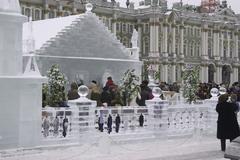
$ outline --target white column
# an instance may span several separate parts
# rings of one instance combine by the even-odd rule
[[[159,45],[158,47],[159,43],[158,43],[159,41],[159,36],[158,32],[159,28],[159,23],[158,18],[151,18],[150,21],[150,56],[154,57],[158,57],[159,55]]]
[[[239,60],[238,53],[238,46],[239,48],[238,43],[238,33],[236,33],[238,32],[234,33],[234,40],[235,46],[234,51],[233,55],[234,54],[233,56],[235,61],[238,61]]]
[[[172,25],[172,51],[173,57],[176,57],[176,52],[175,54],[176,49],[175,51],[176,45],[176,25],[174,22]]]
[[[214,73],[214,77],[215,83],[219,84],[222,83],[222,67],[218,65],[216,67],[216,72]]]
[[[137,29],[138,33],[138,42],[139,52],[142,53],[143,52],[142,49],[142,25],[140,21],[138,19],[138,31]]]
[[[224,35],[221,31],[220,37],[221,35],[221,44],[220,53],[220,57],[224,57]]]
[[[112,32],[115,36],[117,32],[116,29],[116,19],[112,19]]]
[[[45,5],[44,3],[44,17],[42,18],[47,19],[49,18],[49,9],[50,11],[49,6],[46,1],[46,4]]]
[[[205,47],[206,49],[205,36],[205,30],[203,27],[201,34],[201,43],[202,47],[201,45],[202,48],[201,53],[202,51],[201,56],[206,56],[206,52],[205,54],[206,50]]]
[[[220,55],[219,50],[219,43],[220,45],[219,40],[219,31],[218,30],[214,30],[213,37],[213,56],[216,57],[214,58],[218,60],[218,58],[220,57],[219,53]]]
[[[168,82],[168,65],[167,64],[163,64],[162,68],[163,70],[162,69],[163,73],[162,71],[163,75],[162,80],[164,82]]]
[[[231,74],[231,85],[233,82],[237,82],[238,80],[238,67],[237,66],[233,66],[233,72]]]
[[[163,55],[165,58],[168,57],[168,51],[167,53],[168,45],[168,24],[164,23],[163,26]]]
[[[180,55],[184,55],[184,52],[183,54],[184,50],[184,27],[182,24],[180,27]]]
[[[227,58],[230,58],[230,36],[228,31],[227,34]]]
[[[208,66],[205,64],[201,66],[200,73],[200,79],[202,83],[207,82],[208,82]]]
[[[176,82],[176,64],[174,64],[176,63],[172,64],[172,76],[171,77],[172,83],[175,82]]]

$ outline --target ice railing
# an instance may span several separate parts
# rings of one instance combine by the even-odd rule
[[[127,137],[130,133],[139,134],[144,133],[149,133],[155,136],[164,135],[168,137],[175,136],[179,136],[199,134],[208,134],[215,135],[217,126],[217,114],[215,110],[217,102],[217,97],[195,103],[190,104],[179,101],[176,103],[171,103],[170,100],[161,100],[160,98],[156,98],[146,101],[147,106],[142,106],[96,107],[96,102],[90,100],[85,97],[82,97],[74,101],[68,103],[69,108],[54,108],[50,107],[42,109],[42,138],[45,140],[73,139],[75,140],[84,135],[97,135],[101,132],[98,129],[98,120],[101,112],[103,114],[104,126],[104,133],[107,133],[107,118],[110,113],[112,117],[112,134],[116,135],[120,134]],[[121,120],[119,133],[115,133],[115,119],[117,114],[119,114]],[[140,114],[143,114],[144,118],[144,122],[142,127],[140,127],[139,118]],[[240,116],[237,117],[240,123]]]
[[[117,114],[119,114],[121,120],[120,125],[120,132],[128,133],[139,132],[139,128],[142,128],[141,131],[147,130],[151,130],[153,124],[155,120],[151,117],[158,115],[160,121],[163,114],[168,115],[164,120],[166,124],[167,132],[171,135],[177,135],[194,134],[195,129],[199,129],[202,131],[207,131],[209,128],[209,118],[211,117],[208,104],[204,104],[191,104],[193,105],[186,104],[168,105],[166,111],[162,111],[162,108],[158,111],[155,110],[154,113],[150,114],[151,110],[147,107],[143,106],[138,106],[108,107],[106,108],[98,107],[95,109],[94,126],[96,132],[98,132],[98,119],[100,115],[100,112],[103,113],[104,125],[104,132],[107,132],[107,119],[109,114],[111,114],[113,122],[112,127],[113,132],[115,132],[115,119]],[[42,137],[50,139],[59,138],[64,138],[63,131],[63,120],[66,118],[68,122],[67,126],[68,125],[65,138],[72,138],[77,135],[72,124],[76,124],[80,125],[79,130],[84,130],[84,128],[88,126],[88,120],[85,116],[89,116],[87,112],[73,110],[72,108],[54,108],[50,107],[42,109]],[[139,122],[139,115],[143,113],[144,119],[143,127],[140,127]],[[45,120],[47,119],[49,126],[48,128],[44,127]],[[75,113],[73,112],[78,112],[79,118],[74,118]],[[56,119],[58,119],[58,123]]]

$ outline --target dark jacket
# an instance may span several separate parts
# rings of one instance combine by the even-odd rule
[[[239,136],[240,135],[239,124],[238,124],[236,112],[238,111],[238,106],[234,103],[222,102],[224,103],[218,103],[216,107],[216,111],[218,112],[217,131],[217,138],[220,139],[233,139]]]
[[[141,90],[140,94],[141,98],[140,100],[137,96],[136,101],[136,103],[140,106],[146,106],[145,101],[153,98],[152,91],[149,87],[145,86],[141,86]]]
[[[112,116],[109,115],[108,118],[107,124],[108,128],[111,128],[112,126]]]
[[[121,120],[120,121],[120,117],[121,116],[117,115],[115,120],[115,124],[118,125],[119,125]]]
[[[101,94],[101,103],[107,103],[109,107],[110,105],[111,107],[111,100],[112,100],[110,92],[107,90],[105,88]]]
[[[72,88],[68,93],[67,97],[68,95],[68,100],[72,100],[77,99],[80,97],[78,93],[78,90],[76,89],[72,90]]]

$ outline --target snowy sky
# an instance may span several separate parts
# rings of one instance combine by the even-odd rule
[[[240,0],[227,0],[229,7],[230,5],[235,12],[236,13],[240,13]],[[199,5],[201,2],[201,0],[183,0],[183,3],[186,4],[186,3],[188,4]],[[170,9],[172,5],[172,3],[181,1],[179,0],[168,0],[168,5]],[[121,5],[122,5],[126,6],[125,5],[126,0],[115,0],[121,3]],[[130,2],[136,2],[135,5],[136,6],[138,5],[140,0],[130,0]]]

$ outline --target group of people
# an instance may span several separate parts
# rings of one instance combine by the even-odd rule
[[[121,98],[120,91],[118,85],[116,85],[112,79],[112,77],[108,77],[105,86],[102,88],[102,92],[99,86],[95,80],[91,81],[90,85],[88,86],[89,90],[89,93],[88,98],[97,102],[97,106],[114,106],[119,105],[117,106],[122,106],[124,105],[122,100]],[[71,100],[79,98],[78,91],[78,87],[77,83],[73,82],[71,85],[71,89],[68,92],[68,100]]]
[[[104,117],[103,113],[100,112],[100,115],[98,119],[98,128],[100,132],[103,132],[104,128]],[[109,114],[107,120],[107,130],[109,134],[112,132],[112,126],[113,122],[111,114]],[[115,132],[118,133],[120,128],[121,120],[120,116],[118,113],[115,118]],[[139,117],[139,126],[142,127],[143,127],[144,121],[144,117],[142,113],[141,113]],[[127,127],[126,125],[125,127]]]
[[[119,88],[118,85],[116,85],[112,79],[112,77],[108,77],[106,83],[102,89],[102,92],[96,81],[91,81],[91,83],[88,87],[90,92],[88,96],[88,98],[97,102],[97,106],[122,106],[126,105],[122,96]],[[140,89],[136,98],[136,103],[140,106],[146,106],[145,101],[153,98],[152,91],[148,86],[148,81],[144,79],[140,85]],[[78,87],[77,83],[73,82],[71,85],[71,89],[68,92],[67,97],[68,95],[68,100],[72,100],[77,99],[79,98],[78,91]]]

